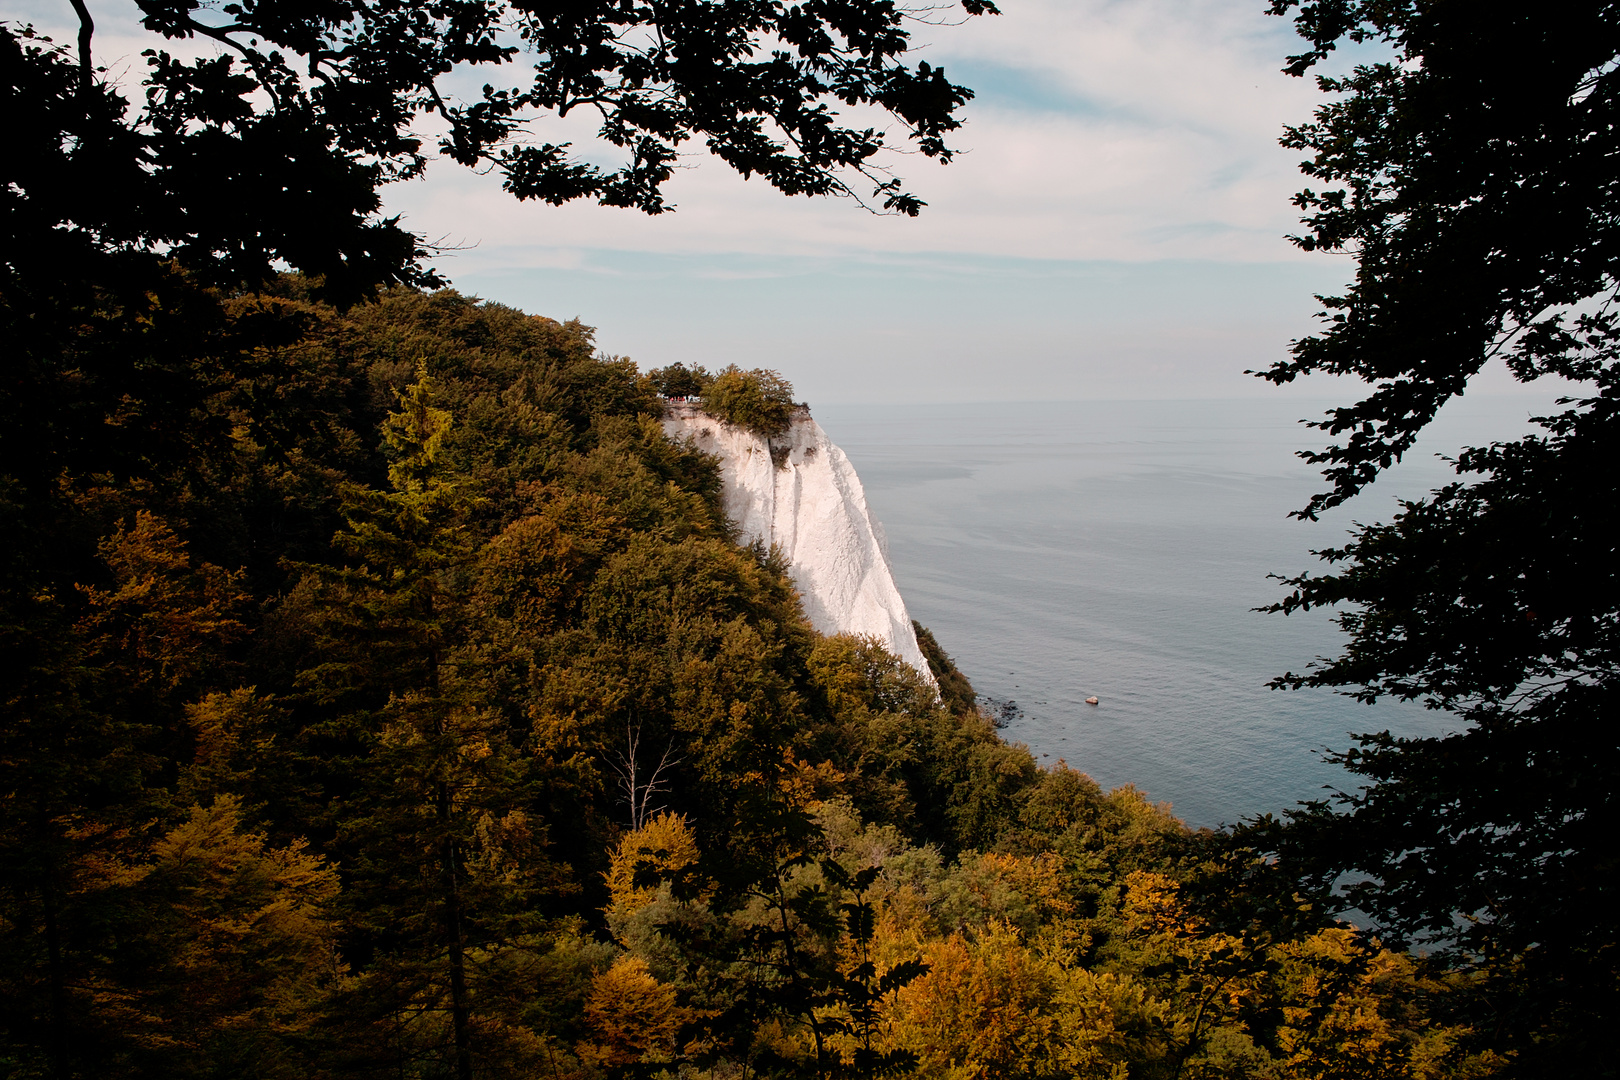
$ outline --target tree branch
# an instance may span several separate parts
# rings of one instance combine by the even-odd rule
[[[87,97],[91,89],[93,69],[92,65],[91,42],[95,24],[84,0],[71,0],[72,5],[80,20],[80,25],[77,38],[79,65],[79,94]]]

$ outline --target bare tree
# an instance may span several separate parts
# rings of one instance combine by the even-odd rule
[[[640,771],[638,763],[641,730],[639,723],[633,727],[627,722],[627,752],[614,751],[609,755],[608,762],[620,779],[620,785],[627,798],[630,812],[630,825],[633,830],[640,830],[652,815],[664,808],[662,804],[649,807],[654,795],[670,791],[666,771],[681,763],[681,758],[670,759],[673,743],[668,745],[649,775]]]

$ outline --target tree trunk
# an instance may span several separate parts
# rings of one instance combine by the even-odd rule
[[[443,832],[443,872],[445,880],[445,908],[448,960],[450,973],[451,1007],[456,1059],[456,1073],[458,1080],[472,1080],[473,1073],[470,1052],[470,1039],[462,916],[459,893],[459,876],[457,872],[454,841],[450,835],[451,801],[449,785],[441,782],[437,794],[439,824]]]
[[[84,0],[71,0],[71,4],[80,21],[77,38],[79,69],[79,82],[78,89],[81,97],[87,98],[92,88],[93,66],[91,47],[94,23]]]
[[[52,1074],[59,1080],[66,1080],[70,1075],[68,1063],[67,1038],[66,998],[56,892],[53,882],[48,874],[43,896],[50,1002],[50,1014],[48,1028],[49,1052]]]

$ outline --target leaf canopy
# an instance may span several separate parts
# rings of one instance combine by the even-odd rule
[[[324,277],[327,294],[342,301],[387,283],[437,284],[423,260],[433,249],[381,209],[380,186],[421,175],[434,151],[467,167],[495,170],[514,197],[560,205],[580,198],[655,214],[671,209],[663,188],[692,146],[791,195],[847,195],[884,211],[915,215],[924,204],[884,165],[884,152],[907,148],[947,162],[968,90],[925,61],[910,62],[912,24],[938,10],[912,11],[895,0],[820,0],[799,6],[767,0],[571,1],[240,0],[217,8],[190,0],[137,0],[143,27],[152,35],[138,103],[98,75],[89,11],[83,10],[78,53],[14,24],[0,30],[0,78],[14,124],[14,152],[0,171],[13,252],[64,238],[89,248],[162,252],[220,285],[258,285],[285,267]],[[599,120],[596,135],[618,162],[605,165],[557,133],[558,121],[582,110]],[[988,0],[963,0],[968,16],[996,12]],[[23,268],[10,256],[4,269],[18,276]]]
[[[1293,344],[1292,355],[1259,374],[1279,385],[1313,373],[1356,376],[1373,387],[1357,404],[1334,409],[1314,425],[1342,441],[1303,456],[1322,466],[1331,486],[1299,512],[1309,518],[1352,497],[1410,449],[1423,427],[1492,357],[1501,357],[1520,380],[1552,375],[1593,381],[1620,360],[1620,323],[1612,305],[1620,282],[1620,69],[1620,4],[1597,0],[1549,9],[1511,4],[1484,11],[1472,5],[1411,0],[1273,0],[1272,14],[1296,12],[1295,25],[1310,48],[1288,60],[1287,72],[1304,76],[1344,42],[1388,46],[1389,60],[1359,65],[1347,77],[1317,76],[1321,89],[1332,96],[1307,123],[1288,129],[1282,145],[1307,153],[1301,170],[1317,184],[1296,195],[1305,228],[1294,240],[1305,251],[1348,252],[1356,257],[1356,278],[1341,295],[1322,297],[1324,329]]]

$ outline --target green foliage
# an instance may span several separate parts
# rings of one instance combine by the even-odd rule
[[[1501,1064],[1453,1013],[1492,982],[1435,973],[1321,917],[1321,880],[1295,893],[1282,866],[1189,833],[1163,808],[1002,743],[937,644],[923,634],[942,693],[871,641],[820,637],[806,624],[780,558],[734,545],[714,461],[663,436],[659,395],[701,392],[720,418],[774,438],[792,419],[791,388],[772,371],[667,369],[644,378],[627,359],[596,356],[589,328],[401,284],[430,282],[419,240],[380,213],[379,186],[423,170],[415,122],[434,113],[448,157],[499,171],[518,198],[595,200],[659,213],[676,146],[689,137],[789,194],[848,194],[863,175],[885,208],[912,215],[922,204],[876,166],[882,136],[840,126],[827,100],[888,109],[922,152],[945,159],[966,93],[928,64],[906,64],[905,11],[846,0],[803,10],[726,1],[677,10],[591,3],[540,19],[499,5],[232,6],[229,25],[200,22],[191,8],[142,0],[145,32],[228,47],[192,61],[152,50],[139,112],[98,76],[86,10],[76,57],[17,26],[0,30],[0,75],[14,109],[0,291],[8,376],[0,386],[0,652],[0,1069],[21,1076],[548,1076],[715,1075],[1474,1076]],[[1302,347],[1279,381],[1317,367],[1393,380],[1361,413],[1339,414],[1351,487],[1442,398],[1358,350],[1386,312],[1463,312],[1473,335],[1416,334],[1410,355],[1463,369],[1497,325],[1478,306],[1508,295],[1518,368],[1602,379],[1613,331],[1603,311],[1549,324],[1537,305],[1577,303],[1613,277],[1587,250],[1537,255],[1540,225],[1468,245],[1490,228],[1429,231],[1439,268],[1396,261],[1359,283],[1338,339]],[[1482,783],[1461,800],[1459,853],[1501,873],[1504,837],[1585,850],[1586,784],[1612,789],[1588,721],[1607,707],[1606,641],[1538,577],[1492,583],[1496,616],[1521,599],[1549,622],[1458,660],[1460,701],[1480,700],[1481,768],[1510,769],[1524,725],[1490,728],[1478,670],[1576,675],[1518,720],[1571,723],[1567,757],[1594,763],[1578,785],[1539,742],[1518,759],[1533,828],[1503,828]],[[1552,1046],[1604,1009],[1576,998],[1604,987],[1603,937],[1549,933],[1608,903],[1609,864],[1551,859],[1507,911],[1553,884],[1574,897],[1508,946],[1506,963],[1559,990],[1523,1029]],[[1503,19],[1499,31],[1563,73],[1551,98],[1484,97],[1472,119],[1575,118],[1520,140],[1560,171],[1604,156],[1614,71],[1589,64],[1619,21],[1599,12],[1561,44]],[[1513,538],[1545,512],[1555,541],[1590,535],[1560,503],[1491,518],[1523,485],[1455,500],[1356,551],[1376,555],[1484,520],[1471,539]],[[1586,204],[1488,163],[1470,171],[1426,147],[1409,157],[1466,180],[1449,205],[1460,221],[1551,193],[1547,220],[1578,221]],[[1321,201],[1320,241],[1360,240],[1372,263],[1384,232],[1429,228],[1422,167],[1410,201]],[[629,163],[606,171],[525,139],[523,124],[581,101],[597,103]],[[535,77],[465,104],[441,99],[439,77],[514,59],[513,28],[530,48]],[[1450,77],[1427,32],[1400,38],[1425,63],[1359,76],[1353,94]],[[1318,48],[1363,14],[1399,38],[1405,6],[1310,7]],[[1322,175],[1348,175],[1334,148],[1343,114],[1296,138],[1323,147]],[[1424,799],[1399,753],[1375,746],[1367,767]],[[1585,440],[1601,463],[1605,430],[1576,418],[1554,456]],[[1416,659],[1393,678],[1414,687],[1445,662]],[[1417,592],[1419,615],[1446,611],[1440,587]],[[1590,947],[1589,979],[1572,982],[1567,957]],[[1563,474],[1523,452],[1534,483]],[[1337,587],[1300,581],[1301,603]],[[1583,547],[1578,566],[1613,566]]]
[[[1295,343],[1292,360],[1280,361],[1263,374],[1279,384],[1316,371],[1354,375],[1376,386],[1366,401],[1330,412],[1317,426],[1349,441],[1306,458],[1324,465],[1333,489],[1311,501],[1312,514],[1347,499],[1409,449],[1418,433],[1492,356],[1500,355],[1521,380],[1548,374],[1593,381],[1613,362],[1620,315],[1601,304],[1614,290],[1615,256],[1610,246],[1614,196],[1608,159],[1620,92],[1612,66],[1618,49],[1612,1],[1586,0],[1556,14],[1524,8],[1485,20],[1462,8],[1380,0],[1272,0],[1274,15],[1297,9],[1296,27],[1309,46],[1286,70],[1303,76],[1344,40],[1387,44],[1396,57],[1319,83],[1335,99],[1319,107],[1312,121],[1289,129],[1283,145],[1311,154],[1301,168],[1325,189],[1306,189],[1295,200],[1306,213],[1302,249],[1356,253],[1356,279],[1341,296],[1327,298],[1326,330]]]
[[[661,369],[654,369],[647,374],[647,378],[660,394],[668,398],[701,397],[715,378],[701,365],[690,369],[678,362]]]
[[[153,844],[149,863],[130,870],[131,900],[146,916],[139,940],[123,945],[141,969],[124,972],[121,981],[138,995],[133,1001],[110,1002],[103,1015],[126,1030],[134,1058],[170,1076],[211,1076],[223,1068],[241,1068],[266,1077],[305,1076],[312,1063],[304,1046],[320,1018],[310,1005],[340,978],[333,904],[340,890],[336,870],[299,840],[279,849],[245,827],[236,797],[220,794],[209,807],[193,806],[184,820]]]
[[[969,681],[940,646],[931,631],[913,620],[913,627],[920,648],[938,685],[942,701],[950,711],[960,714],[975,712],[978,708],[978,698]]]
[[[459,0],[433,7],[371,3],[308,11],[249,0],[223,20],[203,20],[188,6],[145,0],[138,5],[146,65],[139,78],[143,106],[134,110],[95,64],[92,15],[82,7],[77,55],[16,25],[0,29],[0,73],[8,100],[18,102],[17,140],[4,171],[8,244],[0,272],[11,283],[44,267],[67,278],[171,258],[214,284],[259,286],[286,264],[310,276],[316,292],[347,302],[390,283],[440,284],[423,265],[429,247],[381,210],[381,186],[421,175],[430,156],[414,129],[429,116],[443,128],[438,153],[464,166],[497,170],[513,196],[558,205],[581,198],[656,214],[668,209],[662,194],[682,142],[695,139],[744,175],[760,175],[786,194],[863,196],[850,185],[870,181],[882,208],[914,216],[924,204],[873,160],[892,146],[875,129],[840,125],[834,105],[875,106],[897,118],[903,143],[945,162],[969,92],[927,62],[909,64],[910,38],[902,5],[841,0],[812,14],[728,1],[679,14],[603,3],[572,4],[565,19],[542,17],[521,7]],[[570,153],[569,145],[532,141],[527,125],[587,102],[603,111],[602,137],[626,153],[622,166],[603,169]],[[471,102],[446,97],[441,81],[456,71],[486,89]],[[530,71],[507,83],[498,70],[526,55]],[[985,0],[966,0],[969,15],[995,11]]]
[[[1276,1],[1274,14],[1297,10],[1296,25],[1309,46],[1287,69],[1301,76],[1343,41],[1382,43],[1394,57],[1319,83],[1333,97],[1283,141],[1311,155],[1302,168],[1325,188],[1302,191],[1303,249],[1355,253],[1356,277],[1340,296],[1327,297],[1326,325],[1264,374],[1279,384],[1313,372],[1355,375],[1373,385],[1364,401],[1332,410],[1318,426],[1345,441],[1309,455],[1332,485],[1300,512],[1307,517],[1346,500],[1401,457],[1439,408],[1496,356],[1523,382],[1550,375],[1576,384],[1534,435],[1465,451],[1454,461],[1459,481],[1404,505],[1392,523],[1358,526],[1348,544],[1320,553],[1333,570],[1294,578],[1279,612],[1342,604],[1345,654],[1277,679],[1277,686],[1333,686],[1367,702],[1388,694],[1455,713],[1455,735],[1409,740],[1371,732],[1337,757],[1364,786],[1255,824],[1243,840],[1274,854],[1313,892],[1349,874],[1341,904],[1369,912],[1390,938],[1419,943],[1462,968],[1487,972],[1486,1000],[1519,1076],[1615,1075],[1601,1032],[1620,1014],[1620,865],[1610,853],[1620,761],[1611,730],[1620,678],[1613,475],[1620,348],[1612,156],[1620,98],[1618,8],[1600,0],[1549,10],[1516,7],[1487,17],[1455,4]]]
[[[663,1039],[657,1062],[685,1061],[702,1068],[743,1060],[760,1075],[1086,1076],[1272,1076],[1483,1077],[1499,1070],[1501,1058],[1460,1049],[1469,1030],[1434,1018],[1428,1007],[1467,996],[1468,980],[1448,979],[1348,929],[1317,924],[1280,936],[1255,925],[1238,934],[1214,925],[1187,903],[1183,881],[1198,876],[1212,891],[1235,883],[1224,869],[1189,870],[1157,855],[1110,874],[1107,888],[1090,904],[1075,903],[1071,880],[1087,866],[1078,856],[968,853],[948,863],[933,848],[913,846],[894,827],[868,825],[843,801],[818,806],[813,829],[786,828],[778,861],[737,893],[700,882],[674,887],[690,850],[655,871],[661,882],[628,912],[616,901],[610,919],[627,958],[613,965],[637,980],[639,1000],[660,1001]],[[621,1053],[628,1040],[603,1026],[576,1048],[582,1059]],[[648,830],[626,848],[690,842]],[[1142,801],[1126,797],[1119,809],[1140,816]],[[1099,822],[1098,840],[1120,827]]]
[[[703,391],[703,408],[711,415],[729,424],[749,430],[768,440],[782,436],[788,431],[796,405],[792,399],[792,386],[775,371],[764,369],[743,370],[731,364],[712,378]]]
[[[4,814],[0,819],[0,1060],[20,1075],[558,1076],[575,1080],[699,1071],[794,1075],[1167,1075],[1243,1067],[1304,1074],[1362,1045],[1345,1017],[1378,1013],[1396,1033],[1375,1046],[1422,1046],[1434,1068],[1386,1075],[1446,1075],[1459,1058],[1425,1004],[1455,989],[1391,967],[1364,943],[1321,945],[1322,916],[1281,888],[1281,872],[1194,835],[1132,788],[1108,792],[1065,765],[1042,771],[1024,748],[1003,743],[954,668],[938,668],[951,699],[871,639],[820,636],[807,625],[780,557],[733,543],[714,461],[664,437],[652,385],[622,359],[593,356],[589,331],[454,295],[394,291],[345,313],[310,299],[307,282],[287,278],[272,296],[220,298],[173,278],[148,304],[146,338],[119,321],[110,341],[161,358],[173,382],[162,401],[113,403],[126,382],[42,381],[110,430],[80,446],[16,457],[4,494],[18,533],[0,580],[13,678],[0,705]],[[1180,937],[1131,921],[1133,874],[1185,909]],[[1211,978],[1272,979],[1255,1008],[1209,1007]],[[86,342],[87,371],[116,369]]]

